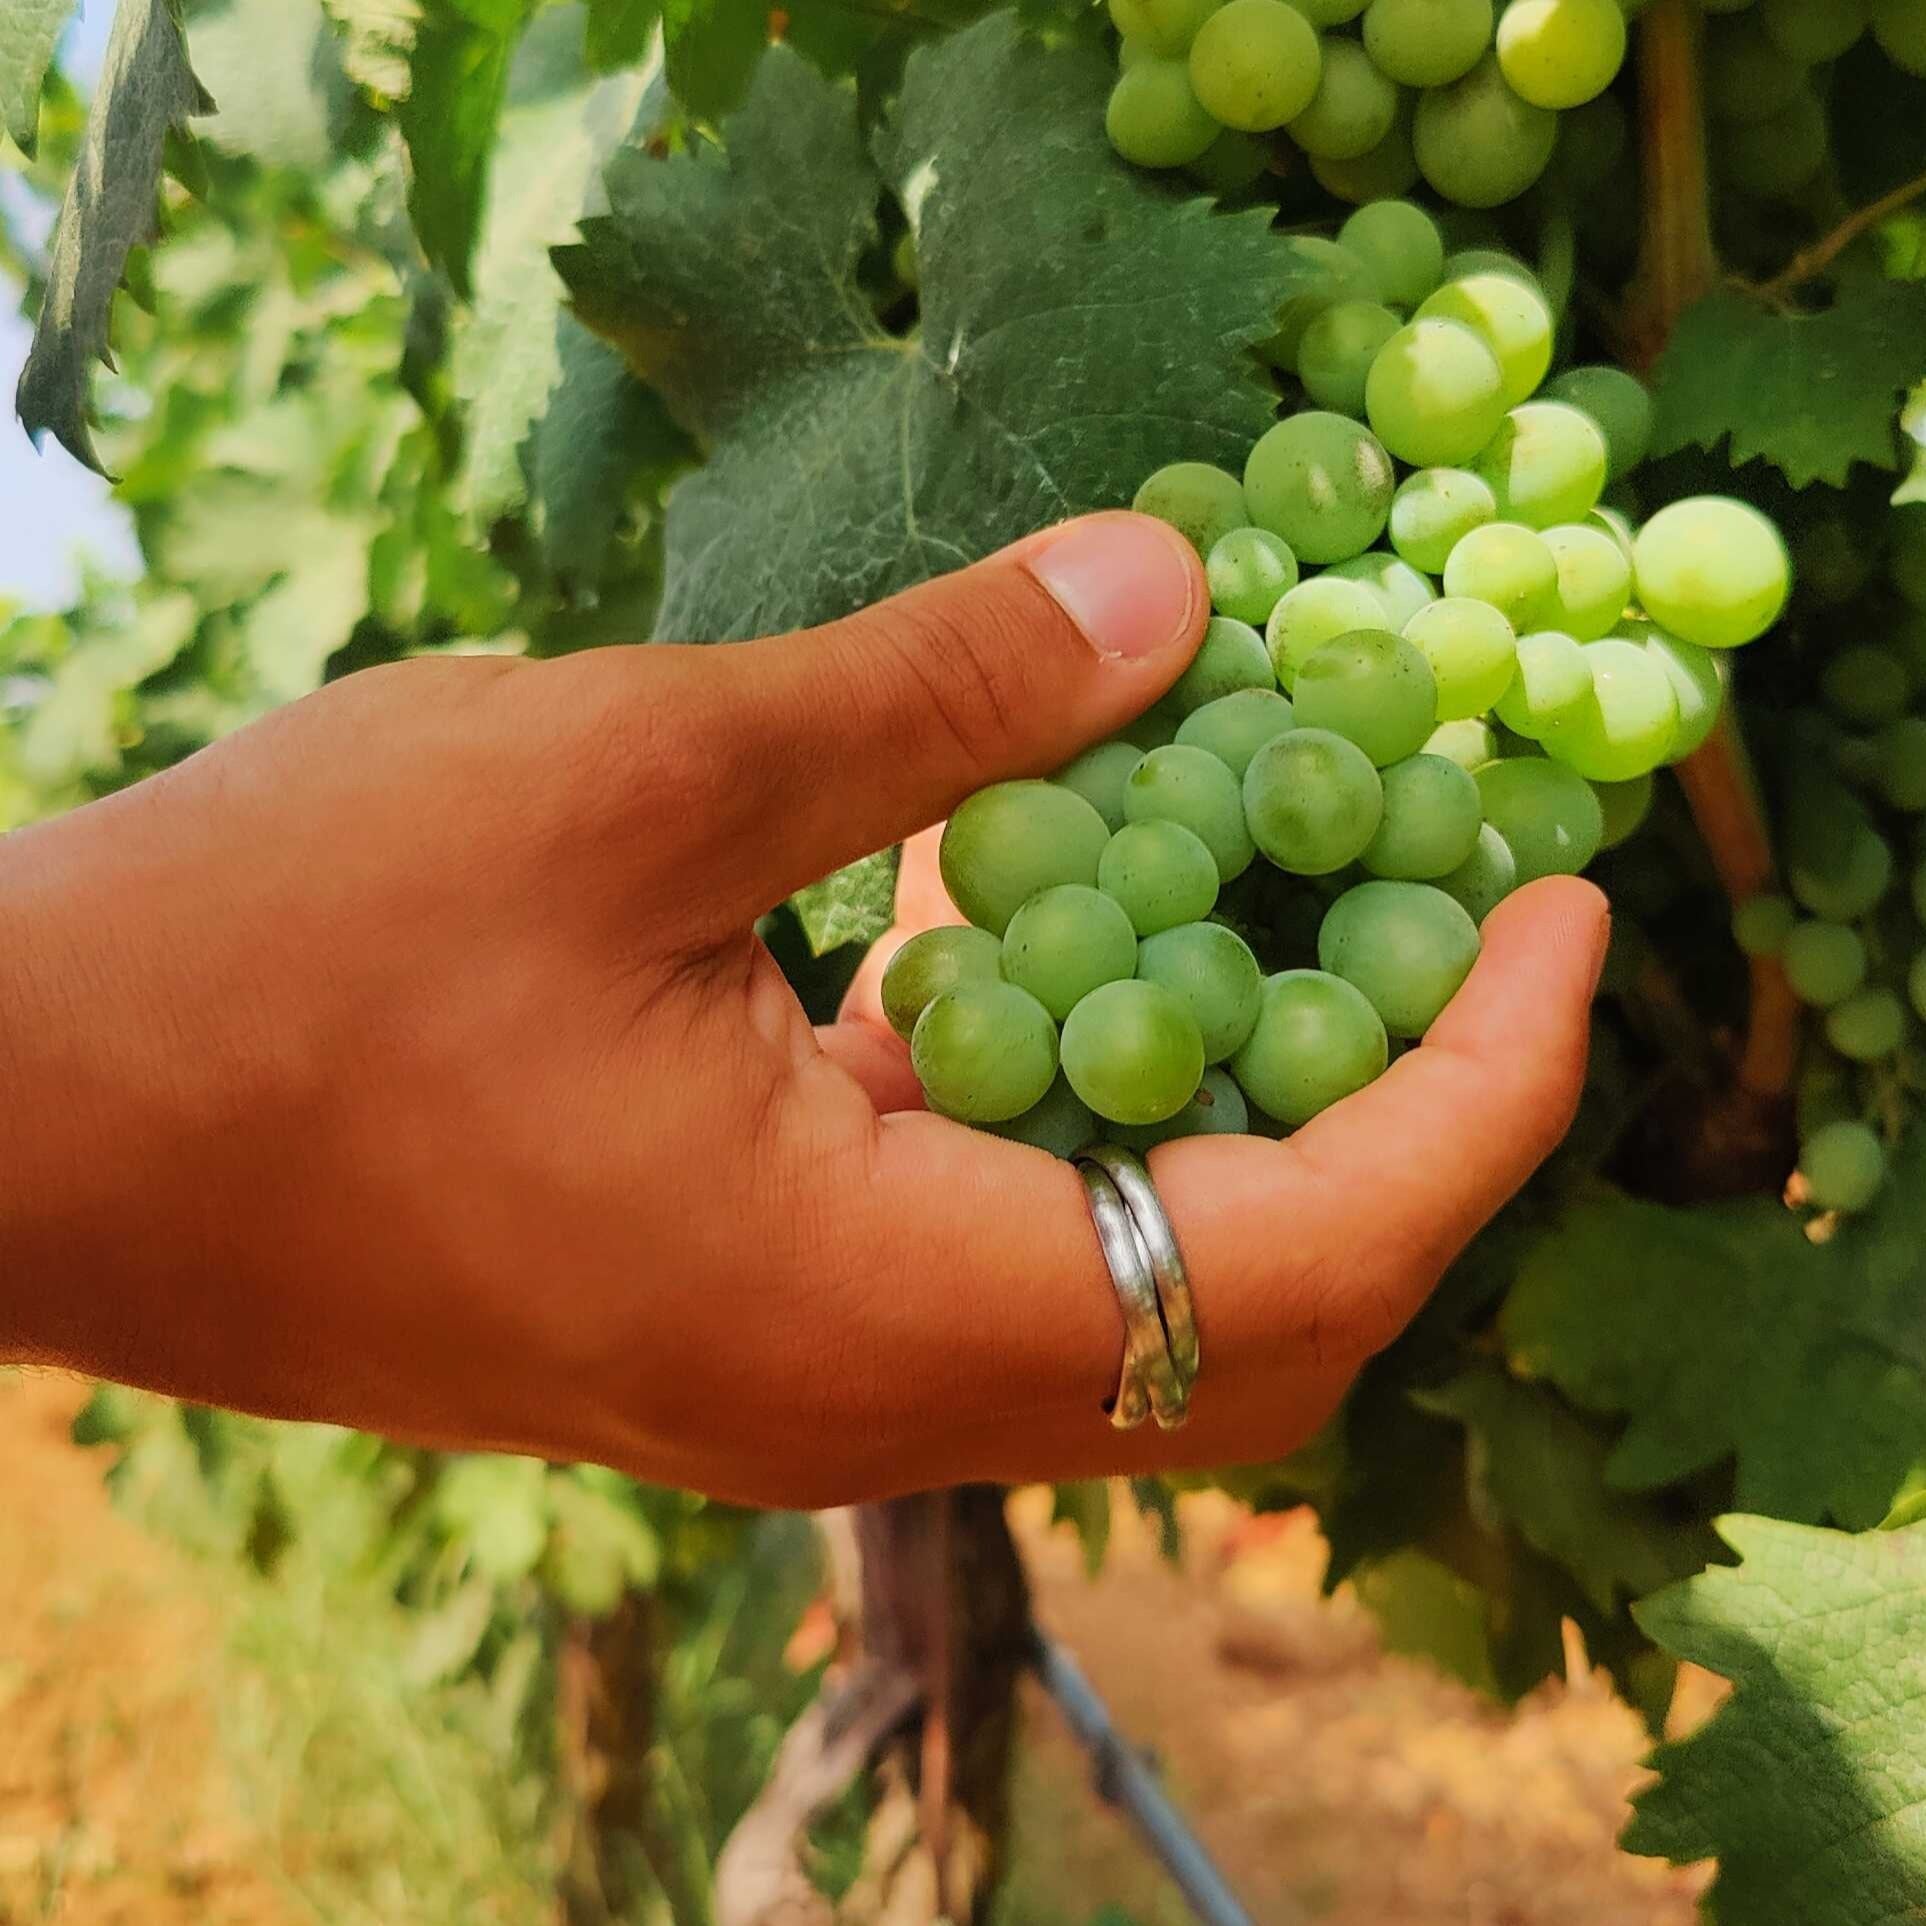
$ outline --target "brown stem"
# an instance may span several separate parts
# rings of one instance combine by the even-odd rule
[[[1758,293],[1778,300],[1825,272],[1842,252],[1863,236],[1919,198],[1926,195],[1926,173],[1895,188],[1875,202],[1849,216],[1828,233],[1797,254],[1781,273],[1759,287]]]

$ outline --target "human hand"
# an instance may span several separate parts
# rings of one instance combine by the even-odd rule
[[[1286,1142],[1219,1138],[1166,1145],[1152,1161],[1195,1280],[1207,1364],[1184,1433],[1117,1436],[1099,1412],[1116,1379],[1122,1329],[1077,1177],[1060,1162],[928,1115],[875,1002],[879,950],[840,1024],[812,1032],[752,924],[799,884],[924,827],[986,781],[1047,771],[1145,709],[1186,666],[1207,612],[1195,556],[1161,524],[1109,515],[1058,529],[823,631],[727,647],[606,649],[542,664],[495,658],[423,660],[351,676],[140,786],[0,844],[0,1079],[0,1360],[56,1364],[272,1415],[332,1420],[436,1445],[590,1459],[739,1500],[813,1505],[980,1477],[1012,1480],[1274,1457],[1318,1428],[1363,1360],[1398,1332],[1456,1252],[1557,1141],[1576,1101],[1606,916],[1598,892],[1574,880],[1535,884],[1492,915],[1480,965],[1422,1049]],[[912,844],[899,908],[908,925],[944,917],[927,838]]]

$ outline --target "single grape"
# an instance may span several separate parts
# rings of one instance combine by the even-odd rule
[[[1255,187],[1271,170],[1271,149],[1266,138],[1224,128],[1200,158],[1186,165],[1189,176],[1219,199],[1235,198]]]
[[[1629,560],[1609,534],[1591,523],[1570,523],[1543,529],[1543,539],[1552,553],[1558,576],[1555,626],[1581,643],[1597,640],[1611,633],[1622,619],[1631,594],[1632,572]]]
[[[1517,641],[1510,624],[1499,610],[1485,602],[1462,597],[1444,597],[1420,609],[1405,626],[1402,636],[1423,654],[1433,674],[1436,691],[1435,721],[1447,722],[1480,717],[1492,709],[1511,685],[1517,669]]]
[[[1257,1019],[1261,973],[1250,947],[1232,930],[1217,923],[1199,922],[1178,926],[1145,939],[1137,950],[1136,973],[1141,980],[1162,985],[1190,1011],[1203,1039],[1206,1061],[1215,1064],[1231,1056],[1244,1043]]]
[[[1302,561],[1320,564],[1344,560],[1369,548],[1384,528],[1396,483],[1391,459],[1374,435],[1354,420],[1328,411],[1306,411],[1275,424],[1255,444],[1244,470],[1244,492],[1251,520],[1282,537]]]
[[[1874,780],[1883,798],[1892,808],[1911,815],[1926,811],[1926,718],[1909,716],[1896,719],[1880,731],[1874,742]]]
[[[1799,923],[1784,940],[1781,957],[1787,980],[1796,997],[1812,1007],[1831,1008],[1856,992],[1866,980],[1867,958],[1863,940],[1853,928],[1835,922],[1815,920]]]
[[[1286,542],[1272,531],[1249,526],[1229,531],[1213,544],[1206,560],[1206,576],[1213,604],[1222,615],[1262,628],[1281,597],[1299,581],[1297,557]]]
[[[1499,521],[1471,530],[1454,548],[1444,571],[1445,594],[1487,601],[1502,612],[1520,634],[1536,629],[1555,613],[1558,599],[1558,570],[1554,554],[1539,533],[1516,523]]]
[[[1121,729],[1119,737],[1144,753],[1154,748],[1164,746],[1174,741],[1183,718],[1172,704],[1161,701]]]
[[[1185,54],[1199,26],[1215,9],[1221,0],[1108,0],[1108,12],[1126,46],[1138,49],[1137,59],[1148,53],[1169,56]]]
[[[1373,301],[1348,301],[1326,308],[1306,329],[1298,353],[1297,372],[1309,398],[1318,408],[1362,418],[1367,374],[1381,347],[1401,328],[1400,319],[1392,310]]]
[[[1233,530],[1246,526],[1250,520],[1241,483],[1226,471],[1204,462],[1185,461],[1168,464],[1151,474],[1138,489],[1132,504],[1133,510],[1161,519],[1184,535],[1201,555],[1208,555],[1217,541]]]
[[[977,1126],[988,1134],[1042,1150],[1055,1157],[1067,1161],[1098,1140],[1100,1133],[1092,1114],[1060,1071],[1043,1098],[1019,1116],[1004,1122]]]
[[[1060,885],[1041,891],[1014,914],[1003,937],[1000,968],[1004,979],[1031,993],[1060,1023],[1084,996],[1104,983],[1131,977],[1136,969],[1137,937],[1127,912],[1111,897],[1091,885]]]
[[[1388,134],[1397,117],[1400,100],[1398,86],[1381,73],[1357,42],[1333,36],[1324,40],[1318,88],[1308,105],[1288,123],[1287,131],[1296,145],[1309,155],[1338,160],[1356,159],[1374,149]]]
[[[1522,281],[1544,298],[1544,286],[1530,266],[1510,250],[1497,247],[1466,247],[1451,253],[1446,260],[1441,281],[1450,282],[1489,272],[1506,274]]]
[[[1800,1166],[1812,1203],[1821,1209],[1849,1214],[1865,1209],[1883,1187],[1886,1175],[1886,1154],[1876,1134],[1864,1124],[1854,1121],[1840,1121],[1824,1126],[1802,1144]]]
[[[1422,753],[1443,756],[1457,763],[1469,773],[1474,774],[1486,763],[1496,759],[1498,754],[1497,740],[1490,725],[1481,718],[1467,718],[1442,724],[1425,742]]]
[[[1290,700],[1273,690],[1242,690],[1204,706],[1188,717],[1178,733],[1177,742],[1210,752],[1223,762],[1240,784],[1252,758],[1264,744],[1294,727],[1294,711]]]
[[[1319,933],[1318,951],[1321,968],[1355,985],[1372,1004],[1391,1036],[1421,1038],[1467,978],[1481,950],[1477,927],[1464,907],[1444,892],[1422,883],[1372,880],[1348,890],[1327,911]]]
[[[1294,709],[1299,728],[1329,731],[1356,743],[1380,769],[1419,751],[1435,724],[1436,684],[1426,658],[1413,644],[1380,630],[1365,630],[1335,639],[1314,653],[1299,671],[1294,692]]]
[[[1105,118],[1106,133],[1114,150],[1127,161],[1148,168],[1171,168],[1197,160],[1214,143],[1220,129],[1194,95],[1186,63],[1180,58],[1140,58],[1120,74],[1109,96]]]
[[[994,784],[970,796],[952,813],[941,839],[939,864],[948,894],[970,922],[1000,937],[1018,908],[1039,890],[1061,883],[1095,883],[1099,859],[1111,835],[1100,813],[1081,796],[1047,781],[1019,781]]]
[[[1872,910],[1889,893],[1895,872],[1891,848],[1870,824],[1862,820],[1834,847],[1830,838],[1822,861],[1812,862],[1796,836],[1787,866],[1787,879],[1792,893],[1805,909],[1820,917],[1841,922],[1857,919]]]
[[[1279,311],[1277,333],[1258,345],[1258,352],[1275,367],[1293,372],[1302,338],[1311,321],[1329,305],[1342,300],[1376,298],[1374,278],[1363,262],[1346,247],[1318,235],[1289,236],[1278,244],[1283,263],[1291,269],[1294,291]]]
[[[1655,793],[1654,776],[1649,772],[1622,781],[1594,782],[1593,787],[1600,803],[1603,826],[1601,850],[1611,850],[1627,842],[1643,824],[1650,812]]]
[[[1872,0],[1871,27],[1878,45],[1892,63],[1911,75],[1926,77],[1926,0]]]
[[[1160,984],[1133,980],[1105,984],[1079,1002],[1063,1026],[1061,1048],[1062,1067],[1076,1094],[1098,1117],[1126,1125],[1155,1124],[1178,1113],[1198,1090],[1205,1066],[1203,1042],[1197,1024],[1184,1004]]]
[[[1239,784],[1222,762],[1210,752],[1178,743],[1148,753],[1132,773],[1125,790],[1126,822],[1173,821],[1189,829],[1208,847],[1218,868],[1220,883],[1228,883],[1248,868],[1255,852],[1245,824]]]
[[[1506,407],[1517,407],[1535,393],[1551,365],[1555,321],[1537,285],[1501,271],[1482,271],[1447,282],[1428,297],[1418,311],[1419,318],[1434,317],[1458,321],[1485,342],[1500,366]]]
[[[908,1041],[923,1010],[940,995],[966,981],[996,981],[1000,974],[1001,946],[991,933],[965,924],[927,929],[912,936],[895,952],[885,970],[881,985],[881,999],[884,1015],[897,1035]]]
[[[1243,794],[1247,824],[1258,849],[1279,868],[1298,875],[1331,875],[1357,859],[1374,837],[1383,812],[1383,783],[1367,755],[1352,742],[1323,729],[1296,728],[1261,747],[1251,760],[1244,777]]]
[[[1212,616],[1197,654],[1166,697],[1185,716],[1221,697],[1243,689],[1275,689],[1275,678],[1264,638],[1250,625],[1227,616]]]
[[[1371,589],[1381,605],[1383,626],[1394,633],[1401,632],[1417,613],[1436,599],[1435,586],[1427,576],[1387,551],[1375,550],[1332,566],[1324,572],[1327,577],[1357,582]]]
[[[1293,690],[1300,667],[1317,650],[1336,637],[1384,624],[1383,600],[1369,585],[1326,574],[1300,583],[1279,600],[1266,627],[1267,645],[1278,680],[1286,692]]]
[[[1540,757],[1520,757],[1491,762],[1475,772],[1487,823],[1501,835],[1513,853],[1520,885],[1551,875],[1581,873],[1600,851],[1604,832],[1602,808],[1592,787],[1565,765]]]
[[[1163,1143],[1194,1136],[1247,1134],[1250,1130],[1250,1117],[1245,1097],[1228,1073],[1213,1066],[1206,1068],[1198,1090],[1178,1113],[1158,1124],[1139,1126],[1116,1125],[1110,1131],[1113,1140],[1143,1155]]]
[[[1487,444],[1504,419],[1503,376],[1490,348],[1463,323],[1435,317],[1409,323],[1386,343],[1373,362],[1366,381],[1366,410],[1374,432],[1392,455],[1416,467],[1465,464]]]
[[[1835,59],[1847,51],[1867,29],[1870,12],[1869,0],[1758,0],[1757,17],[1766,37],[1790,59],[1807,68]]]
[[[1413,567],[1434,575],[1442,571],[1455,544],[1472,530],[1497,519],[1497,500],[1488,483],[1467,469],[1433,466],[1413,473],[1400,485],[1393,500],[1388,523],[1389,539],[1400,557]]]
[[[1123,793],[1129,775],[1144,752],[1134,743],[1116,739],[1097,744],[1058,771],[1051,780],[1081,796],[1100,814],[1112,834],[1124,824]]]
[[[1618,784],[1651,772],[1669,759],[1678,728],[1678,701],[1666,668],[1639,643],[1611,638],[1585,646],[1583,653],[1590,672],[1591,692],[1572,717],[1558,723],[1542,738],[1549,753],[1594,782]]]
[[[1541,177],[1551,160],[1557,142],[1558,116],[1519,97],[1505,80],[1494,55],[1488,55],[1459,80],[1421,96],[1414,123],[1414,148],[1423,177],[1442,197],[1468,208],[1489,209],[1519,197]]]
[[[1373,0],[1364,12],[1363,37],[1366,50],[1382,72],[1404,86],[1436,89],[1471,71],[1493,40],[1493,0]]]
[[[1780,954],[1798,919],[1793,905],[1788,898],[1773,893],[1750,897],[1733,911],[1732,932],[1739,949],[1749,957],[1774,957]]]
[[[1827,707],[1847,722],[1869,727],[1893,720],[1906,710],[1912,693],[1912,677],[1904,661],[1890,648],[1864,642],[1842,649],[1828,660],[1821,673],[1818,690]]]
[[[1472,856],[1482,824],[1482,802],[1474,779],[1450,759],[1418,753],[1381,771],[1383,813],[1379,828],[1359,860],[1366,871],[1377,877],[1426,882],[1453,872]]]
[[[1654,411],[1651,395],[1634,376],[1606,363],[1571,368],[1553,377],[1543,388],[1543,397],[1577,407],[1597,423],[1608,447],[1608,481],[1621,481],[1645,460],[1652,438]]]
[[[1356,159],[1342,160],[1327,156],[1311,156],[1310,169],[1315,180],[1331,197],[1357,207],[1400,197],[1411,191],[1420,178],[1412,140],[1413,114],[1408,97],[1400,102],[1399,112],[1389,132],[1375,147]]]
[[[1457,901],[1480,926],[1493,908],[1516,888],[1518,881],[1516,861],[1505,839],[1488,824],[1481,824],[1471,855],[1459,867],[1435,880],[1433,885]]]
[[[1677,762],[1702,747],[1716,726],[1723,705],[1724,691],[1719,658],[1711,652],[1670,634],[1650,622],[1627,622],[1621,625],[1620,635],[1641,644],[1664,668],[1672,683],[1678,707],[1678,723],[1669,760]]]
[[[1602,532],[1618,546],[1628,565],[1632,564],[1635,548],[1635,531],[1624,513],[1613,507],[1601,505],[1594,509],[1586,519],[1586,525]]]
[[[1109,839],[1098,865],[1098,886],[1122,906],[1140,937],[1206,917],[1215,906],[1220,885],[1216,862],[1210,850],[1194,832],[1173,821],[1153,820],[1127,824]]]
[[[1541,741],[1579,718],[1592,694],[1591,660],[1576,640],[1557,631],[1537,631],[1519,639],[1514,649],[1516,673],[1494,706],[1500,721],[1513,733],[1530,741]]]
[[[1705,87],[1707,109],[1714,121],[1729,124],[1766,121],[1786,110],[1808,86],[1808,66],[1790,58],[1763,33],[1756,19],[1715,22],[1706,36]]]
[[[1838,1054],[1856,1063],[1877,1063],[1894,1055],[1904,1040],[1907,1026],[1905,1006],[1896,994],[1882,987],[1862,989],[1827,1011],[1825,1023],[1826,1040]]]
[[[1404,199],[1384,198],[1359,207],[1340,228],[1338,240],[1365,264],[1381,302],[1394,307],[1412,309],[1437,287],[1443,271],[1444,242],[1436,224],[1423,209]]]
[[[1820,95],[1808,85],[1781,114],[1769,120],[1719,128],[1713,152],[1714,167],[1723,185],[1754,198],[1783,201],[1798,198],[1820,175],[1828,163],[1832,130]]]
[[[1606,481],[1606,448],[1603,436],[1591,418],[1567,404],[1541,401],[1518,405],[1471,465],[1494,490],[1501,520],[1539,529],[1579,520],[1595,506]]]
[[[1317,94],[1322,66],[1319,35],[1302,14],[1283,0],[1227,0],[1200,25],[1189,47],[1189,81],[1199,103],[1223,126],[1256,133],[1272,130],[1302,114]]]
[[[1042,1099],[1057,1072],[1057,1028],[1042,1005],[1025,991],[1007,982],[970,980],[942,993],[927,1006],[915,1024],[910,1043],[912,1065],[931,1108],[959,1121],[993,1123],[1017,1117]]]
[[[1320,29],[1346,23],[1356,18],[1364,9],[1367,0],[1291,0],[1312,24]]]
[[[1388,1065],[1388,1041],[1384,1024],[1366,996],[1350,982],[1324,971],[1298,969],[1271,975],[1262,985],[1260,1005],[1252,1033],[1231,1063],[1232,1074],[1249,1099],[1278,1123],[1296,1127],[1376,1080]]]
[[[1497,28],[1497,57],[1506,80],[1521,97],[1539,107],[1556,110],[1574,109],[1599,96],[1613,82],[1624,62],[1627,45],[1626,20],[1618,0],[1511,0]]]

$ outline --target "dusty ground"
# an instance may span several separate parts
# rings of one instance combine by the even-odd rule
[[[1302,1516],[1254,1529],[1206,1507],[1189,1521],[1193,1547],[1182,1572],[1163,1565],[1141,1530],[1120,1528],[1104,1580],[1086,1581],[1074,1543],[1027,1497],[1017,1505],[1045,1624],[1069,1644],[1129,1731],[1156,1736],[1169,1782],[1263,1926],[1310,1918],[1339,1926],[1689,1926],[1699,1880],[1614,1851],[1644,1742],[1634,1717],[1593,1683],[1546,1691],[1508,1717],[1416,1665],[1382,1655],[1360,1610],[1316,1596],[1323,1547]],[[100,1461],[66,1440],[82,1391],[45,1378],[0,1384],[0,1926],[312,1926],[314,1915],[286,1891],[265,1842],[249,1824],[215,1733],[223,1639],[205,1575],[113,1513],[99,1480]],[[1135,1926],[1176,1926],[1187,1917],[1120,1826],[1090,1795],[1081,1761],[1039,1699],[1018,1781],[1018,1866],[1004,1916],[1025,1926],[1081,1926],[1107,1901],[1125,1907]]]

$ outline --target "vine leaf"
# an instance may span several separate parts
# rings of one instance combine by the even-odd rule
[[[897,852],[892,849],[863,859],[798,892],[790,899],[813,953],[820,956],[846,944],[874,942],[892,923],[898,863]]]
[[[119,0],[79,156],[50,241],[46,288],[30,352],[18,386],[15,403],[24,427],[34,438],[48,431],[84,465],[101,473],[88,422],[88,383],[94,362],[108,363],[111,306],[131,251],[155,232],[155,205],[167,136],[193,116],[212,113],[215,105],[188,65],[177,0]]]
[[[1900,413],[1899,424],[1910,458],[1909,465],[1891,499],[1895,507],[1926,502],[1926,381],[1922,381],[1910,394]]]
[[[587,0],[587,18],[585,30],[585,58],[593,71],[606,72],[642,61],[647,49],[650,35],[661,14],[661,0]]]
[[[354,93],[320,0],[229,0],[219,9],[204,7],[193,16],[191,47],[197,72],[222,106],[197,132],[201,140],[221,150],[249,155],[268,164],[322,173],[330,166],[354,105]]]
[[[1707,1917],[1721,1926],[1832,1926],[1917,1918],[1926,1912],[1926,1670],[1917,1633],[1926,1611],[1926,1527],[1853,1536],[1761,1518],[1735,1516],[1717,1526],[1743,1563],[1704,1573],[1649,1600],[1635,1612],[1641,1627],[1664,1648],[1732,1680],[1735,1693],[1700,1732],[1655,1752],[1660,1782],[1640,1795],[1623,1843],[1631,1851],[1687,1864],[1717,1856],[1721,1872],[1706,1901]]]
[[[677,99],[692,114],[707,120],[717,120],[741,104],[757,60],[769,42],[769,0],[662,0],[665,75]]]
[[[1855,461],[1891,470],[1898,460],[1893,423],[1900,393],[1926,376],[1926,284],[1871,280],[1843,285],[1834,306],[1820,313],[1787,314],[1731,289],[1715,292],[1685,312],[1655,372],[1655,452],[1665,454],[1694,444],[1713,451],[1726,442],[1734,467],[1759,458],[1778,468],[1796,488],[1819,482],[1842,488]]]
[[[0,14],[0,127],[30,159],[36,152],[40,100],[45,76],[68,18],[73,14],[75,0],[12,0]]]

